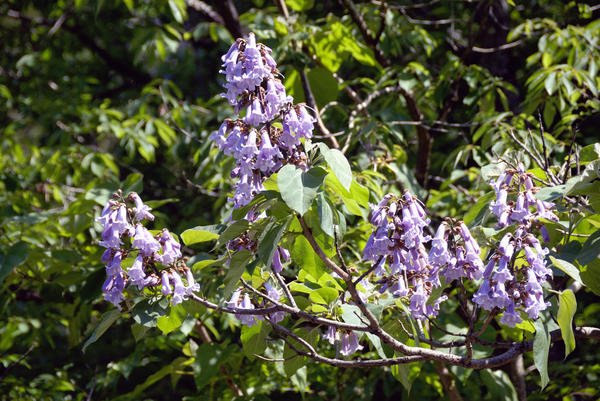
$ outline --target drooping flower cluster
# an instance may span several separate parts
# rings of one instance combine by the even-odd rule
[[[242,113],[241,118],[225,120],[220,127],[211,137],[223,153],[234,157],[236,164],[230,175],[236,179],[232,201],[234,208],[239,208],[249,204],[256,194],[264,189],[263,182],[285,164],[293,164],[303,168],[307,168],[307,157],[303,149],[302,138],[308,139],[312,137],[314,120],[304,105],[294,105],[292,97],[287,95],[284,86],[278,76],[277,64],[271,55],[271,49],[264,45],[256,42],[254,34],[250,33],[246,39],[238,39],[222,58],[223,63],[221,72],[225,75],[226,82],[224,86],[227,91],[223,95],[234,108],[236,113]],[[256,250],[256,242],[245,233],[227,244],[228,249],[234,251],[245,249],[252,251]],[[281,247],[277,247],[272,260],[273,272],[280,273],[283,268],[283,261],[289,260],[289,252]],[[246,294],[242,299],[240,293],[234,293],[230,304],[245,308],[250,305]],[[250,315],[238,315],[243,324],[254,324],[255,318]],[[246,216],[247,220],[254,221],[261,217],[250,210]],[[280,315],[275,315],[270,319],[277,319]]]
[[[294,106],[292,97],[288,96],[282,83],[277,77],[278,73],[276,62],[271,56],[271,49],[261,43],[257,44],[254,36],[251,32],[246,39],[238,39],[223,57],[223,69],[226,79],[224,96],[235,109],[236,113],[245,110],[244,118],[234,120],[226,119],[218,130],[211,136],[222,152],[235,158],[236,166],[231,174],[236,180],[232,202],[236,208],[247,205],[262,188],[264,180],[278,170],[285,164],[291,163],[305,168],[307,159],[301,144],[301,138],[311,138],[313,129],[314,119],[302,104]],[[281,128],[273,123],[280,119]]]
[[[530,318],[535,319],[539,316],[539,312],[547,308],[548,304],[543,299],[542,286],[553,273],[546,266],[545,256],[548,252],[531,232],[539,226],[543,239],[548,240],[547,231],[539,219],[543,218],[548,220],[557,221],[557,217],[552,211],[554,204],[537,199],[535,195],[538,189],[534,186],[531,174],[526,172],[522,164],[515,169],[507,169],[491,184],[496,193],[496,200],[490,204],[490,209],[498,219],[498,227],[516,226],[514,234],[506,233],[502,239],[497,250],[493,253],[483,275],[484,281],[472,300],[488,311],[498,308],[504,312],[501,322],[510,326],[517,324],[522,321],[519,310],[524,310]]]
[[[439,268],[430,263],[425,244],[431,241],[431,237],[423,232],[430,221],[421,205],[407,190],[402,197],[397,197],[388,193],[372,212],[370,219],[375,228],[364,249],[364,259],[375,263],[374,270],[375,275],[380,277],[380,292],[389,291],[394,297],[409,297],[409,307],[413,316],[418,319],[435,316],[439,309],[439,304],[447,297],[441,296],[431,304],[427,302],[433,288],[440,286],[439,275]]]
[[[102,238],[99,244],[106,248],[101,260],[106,264],[107,278],[102,289],[106,300],[119,307],[124,298],[125,287],[129,284],[136,286],[140,290],[147,287],[162,285],[162,291],[164,295],[172,294],[171,304],[178,304],[199,288],[190,270],[181,260],[180,245],[165,228],[159,234],[153,235],[142,223],[147,220],[151,221],[155,218],[150,212],[150,208],[145,205],[137,193],[132,192],[124,199],[120,190],[107,203],[97,221],[103,225]],[[123,269],[124,262],[128,257],[133,259],[130,267]],[[159,266],[165,267],[158,276],[157,272]],[[184,284],[180,274],[185,276],[187,284]]]
[[[504,311],[501,322],[510,326],[520,323],[522,320],[518,310],[522,308],[530,318],[537,319],[540,311],[546,309],[549,304],[544,301],[542,286],[548,276],[552,276],[552,271],[546,266],[545,256],[548,252],[548,248],[543,248],[537,238],[527,231],[524,226],[520,226],[514,234],[508,233],[504,235],[497,250],[493,253],[483,274],[484,281],[479,289],[473,297],[473,301],[488,311],[498,308]]]

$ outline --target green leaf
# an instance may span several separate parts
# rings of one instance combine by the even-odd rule
[[[273,221],[269,223],[259,237],[258,244],[258,251],[257,253],[259,261],[263,263],[267,267],[271,265],[274,253],[281,239],[293,216],[290,216],[285,222]]]
[[[325,265],[312,248],[310,244],[305,237],[300,235],[296,237],[293,245],[290,250],[292,260],[317,281],[326,271]]]
[[[140,193],[143,189],[143,175],[139,173],[132,173],[127,176],[121,187],[124,194],[128,194],[132,192]]]
[[[323,305],[328,305],[332,303],[338,299],[339,293],[336,289],[329,287],[323,287],[312,291],[309,295],[309,299],[314,302]]]
[[[542,389],[545,388],[549,381],[548,372],[548,359],[550,343],[550,336],[547,330],[546,324],[543,321],[542,316],[533,323],[536,329],[533,345],[533,353],[534,363],[541,376],[541,381],[540,385]]]
[[[295,11],[305,11],[311,9],[314,5],[314,0],[285,0],[285,2],[289,7]]]
[[[11,273],[13,269],[21,264],[26,261],[29,253],[28,245],[25,242],[21,241],[12,245],[7,251],[5,255],[0,254],[0,285],[7,276]]]
[[[556,258],[552,256],[548,256],[555,267],[562,271],[577,282],[582,283],[582,279],[581,279],[579,271],[576,266],[564,260]]]
[[[544,82],[545,88],[548,94],[548,95],[552,95],[556,90],[557,85],[556,76],[557,72],[550,72]]]
[[[248,356],[259,355],[265,351],[266,347],[266,338],[269,332],[270,326],[266,325],[263,321],[258,321],[257,323],[251,326],[243,325],[241,332],[241,338],[244,354]]]
[[[170,314],[159,317],[157,321],[157,326],[165,335],[179,328],[183,322],[187,314],[185,308],[180,304],[171,307]]]
[[[342,152],[336,149],[329,149],[324,143],[318,143],[322,155],[334,174],[345,189],[349,190],[352,183],[352,173],[350,165],[348,161]]]
[[[469,210],[465,215],[463,221],[469,226],[474,226],[482,224],[485,218],[489,213],[489,203],[496,198],[494,192],[489,192],[481,197],[479,199]]]
[[[313,168],[305,172],[293,165],[288,164],[279,171],[277,179],[278,185],[282,198],[289,207],[303,216],[311,205],[316,196],[319,189],[327,173],[320,168]]]
[[[409,395],[411,390],[412,385],[415,380],[419,375],[421,370],[421,364],[417,363],[409,363],[411,364],[394,365],[391,367],[391,371],[392,375],[395,379],[399,381],[406,390]]]
[[[333,212],[323,193],[319,193],[317,197],[317,209],[319,217],[321,229],[329,236],[333,238],[334,236],[334,227]]]
[[[249,226],[249,221],[242,219],[244,220],[239,220],[229,224],[225,230],[221,232],[219,237],[218,244],[220,245],[224,244],[233,239],[236,238],[248,230]]]
[[[580,274],[583,284],[596,294],[600,296],[600,260],[596,259],[596,260],[584,267]]]
[[[113,309],[103,314],[99,324],[96,327],[93,332],[83,345],[82,352],[86,351],[87,347],[95,342],[116,322],[120,315],[120,311],[117,309]]]
[[[225,286],[224,290],[224,294],[229,295],[233,293],[233,291],[238,285],[240,278],[241,277],[253,256],[251,252],[247,250],[240,250],[233,255],[229,263],[229,268],[226,276],[224,280]]]
[[[561,331],[561,335],[565,345],[565,358],[575,349],[576,345],[572,326],[573,318],[577,308],[577,304],[575,296],[572,290],[568,289],[559,294],[559,306],[557,318]]]
[[[582,250],[577,257],[577,260],[583,265],[587,265],[600,258],[600,230],[596,230],[586,241],[583,245]]]
[[[514,401],[518,401],[517,393],[507,373],[501,370],[497,370],[481,369],[479,372],[488,394],[492,397],[488,398],[492,400]]]
[[[185,0],[169,0],[168,2],[173,16],[178,23],[183,24],[187,16],[187,11],[186,7]]]
[[[212,225],[210,226],[200,226],[190,229],[184,231],[180,236],[185,245],[191,245],[199,243],[209,242],[214,240],[219,239],[220,235],[219,233],[224,226],[218,225]]]

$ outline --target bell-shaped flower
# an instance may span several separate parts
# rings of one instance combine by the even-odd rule
[[[174,262],[182,256],[181,251],[181,246],[166,229],[163,229],[160,236],[158,241],[160,244],[162,249],[162,253],[158,258],[163,265],[168,265]]]
[[[133,247],[137,248],[140,252],[143,257],[154,257],[154,254],[161,248],[160,244],[145,227],[140,224],[136,225],[134,240],[133,241]]]
[[[268,132],[263,130],[261,133],[261,145],[257,155],[256,160],[255,167],[262,171],[264,173],[271,173],[275,171],[281,164],[282,155],[280,150],[272,145],[269,137]]]
[[[351,355],[357,351],[364,349],[359,343],[358,336],[353,332],[344,332],[341,336],[341,344],[340,353],[345,356]]]
[[[148,220],[153,221],[154,217],[150,212],[152,209],[148,206],[144,204],[142,200],[137,193],[133,192],[128,197],[133,200],[135,204],[134,212],[135,214],[135,221],[140,222],[144,220]]]

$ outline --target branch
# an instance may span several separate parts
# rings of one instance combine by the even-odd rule
[[[197,0],[186,0],[186,5],[199,12],[205,15],[215,22],[221,25],[225,25],[225,22],[221,15],[214,11],[212,7],[203,1]]]
[[[224,22],[224,26],[230,33],[234,38],[242,38],[244,35],[244,31],[240,22],[238,13],[236,8],[232,0],[214,0],[214,6],[218,12]]]
[[[390,366],[410,363],[424,360],[424,358],[419,356],[405,356],[392,358],[364,360],[359,359],[355,360],[346,360],[326,357],[319,354],[309,343],[286,328],[277,324],[270,322],[275,331],[281,334],[283,339],[290,348],[294,350],[298,355],[305,356],[315,361],[338,367],[350,368],[363,367],[371,367]],[[305,346],[309,350],[307,351],[301,350],[295,345],[286,339],[286,337],[290,337]]]
[[[302,217],[298,217],[300,223],[303,230],[303,234],[319,257],[323,261],[327,267],[335,273],[345,281],[351,278],[349,274],[347,273],[333,261],[328,257],[316,242],[311,230],[305,221]]]
[[[446,366],[440,361],[436,361],[434,365],[446,394],[447,394],[450,401],[463,401],[462,397],[458,391],[454,379],[452,375]]]
[[[92,36],[83,31],[83,28],[75,23],[71,24],[67,23],[62,16],[59,20],[55,21],[40,17],[29,17],[15,10],[9,10],[7,16],[11,18],[34,23],[50,27],[49,35],[56,33],[59,27],[69,32],[79,40],[83,45],[87,47],[99,56],[107,65],[111,69],[117,72],[126,80],[134,81],[137,85],[143,85],[149,82],[152,78],[149,74],[136,68],[135,66],[126,62],[121,58],[114,57],[109,51],[99,45]]]
[[[375,57],[379,63],[381,65],[385,67],[389,66],[390,62],[385,56],[379,47],[379,43],[377,38],[371,35],[368,28],[366,23],[356,8],[354,4],[351,0],[340,0],[341,2],[350,13],[352,19],[358,27],[361,34],[363,38],[369,47],[373,50]]]
[[[301,69],[300,72],[301,81],[306,101],[309,107],[314,110],[317,126],[321,132],[330,142],[332,147],[336,149],[341,148],[337,140],[333,134],[328,129],[323,122],[311,88],[305,69]]]
[[[432,138],[430,132],[423,124],[415,126],[416,128],[418,143],[416,169],[415,175],[419,184],[425,188],[427,188],[428,180],[428,172],[430,164],[430,159],[432,147]],[[418,107],[416,99],[409,92],[398,86],[399,91],[406,101],[408,110],[413,120],[422,121],[423,116]]]

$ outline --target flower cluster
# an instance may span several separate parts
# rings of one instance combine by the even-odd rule
[[[372,212],[369,221],[376,227],[364,249],[364,259],[375,263],[374,268],[374,274],[380,278],[380,292],[388,291],[395,297],[409,297],[409,307],[414,317],[420,319],[437,315],[439,304],[447,297],[441,296],[431,304],[427,304],[432,288],[440,286],[439,275],[439,268],[429,262],[429,257],[424,245],[432,240],[429,235],[424,234],[424,228],[429,225],[430,221],[421,205],[407,190],[401,198],[390,194],[386,195]]]
[[[305,168],[307,160],[301,144],[301,138],[311,138],[315,121],[302,104],[294,106],[292,97],[288,96],[282,83],[277,77],[278,71],[270,49],[262,44],[257,44],[254,36],[251,32],[246,39],[238,39],[223,57],[223,69],[226,79],[224,96],[235,109],[236,114],[245,109],[245,117],[234,120],[226,119],[218,130],[210,136],[224,154],[233,156],[237,163],[231,174],[236,180],[234,196],[231,200],[236,208],[246,206],[260,190],[263,190],[263,181],[287,163],[291,163]],[[281,128],[272,123],[279,119]]]
[[[132,192],[124,199],[120,190],[108,201],[97,221],[103,225],[102,238],[99,244],[106,248],[101,260],[106,264],[107,278],[102,288],[106,300],[119,307],[124,298],[124,290],[128,283],[140,289],[162,285],[162,291],[164,295],[172,294],[171,302],[175,305],[181,302],[199,288],[190,270],[181,260],[180,245],[165,228],[159,234],[153,235],[142,223],[147,220],[151,221],[155,218],[150,212],[150,208],[145,205],[137,193]],[[124,261],[128,258],[133,258],[131,265],[125,270],[123,269]],[[160,278],[158,270],[159,264],[165,267],[160,273]],[[187,285],[183,282],[180,273],[184,274]]]
[[[538,189],[533,183],[531,174],[526,172],[522,164],[515,169],[507,169],[491,184],[496,194],[496,200],[490,204],[490,210],[498,217],[498,227],[516,226],[515,234],[506,233],[502,239],[497,250],[492,254],[483,275],[484,281],[472,300],[488,311],[498,308],[504,312],[501,322],[510,326],[517,324],[522,321],[518,309],[523,309],[531,319],[537,319],[539,312],[547,308],[548,304],[543,299],[542,286],[553,272],[546,267],[545,256],[548,252],[531,232],[535,227],[539,227],[544,239],[548,240],[547,231],[539,219],[543,218],[548,220],[557,221],[557,217],[552,211],[554,204],[537,199],[535,195]]]
[[[522,308],[530,318],[537,319],[540,311],[546,309],[548,305],[544,300],[542,286],[548,276],[552,275],[552,271],[546,267],[545,256],[548,252],[532,234],[527,232],[524,226],[520,226],[514,234],[508,233],[504,235],[497,250],[493,253],[483,274],[484,281],[479,289],[473,297],[473,301],[488,311],[498,308],[504,311],[501,322],[512,327],[522,321],[518,308]]]

